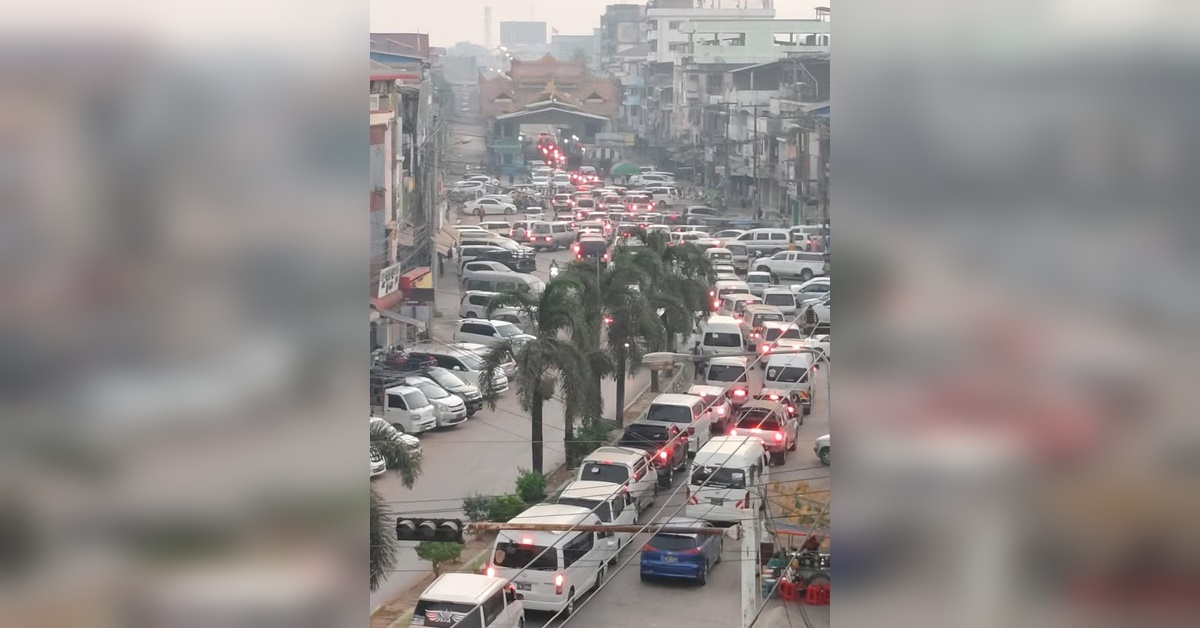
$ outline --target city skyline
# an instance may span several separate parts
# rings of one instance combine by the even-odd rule
[[[491,37],[493,46],[499,45],[499,23],[509,21],[546,21],[548,38],[554,35],[591,35],[594,28],[598,28],[606,6],[613,4],[645,4],[645,2],[623,2],[611,0],[450,0],[440,3],[416,4],[394,0],[371,0],[370,28],[371,32],[417,32],[430,34],[430,46],[449,47],[463,40],[482,45],[484,41],[484,7],[492,7]],[[830,5],[829,0],[775,0],[776,19],[797,19],[814,17],[814,7]]]

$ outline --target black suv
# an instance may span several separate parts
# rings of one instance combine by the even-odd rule
[[[688,442],[686,433],[680,436],[681,431],[678,426],[634,423],[626,427],[617,444],[621,446],[645,450],[653,456],[653,464],[659,473],[659,486],[670,487],[673,481],[674,472],[686,473],[688,465]],[[666,444],[675,438],[671,446]]]
[[[510,250],[491,250],[489,251],[480,251],[472,261],[494,261],[502,264],[516,272],[528,273],[533,272],[536,268],[536,256],[532,254],[523,254]]]

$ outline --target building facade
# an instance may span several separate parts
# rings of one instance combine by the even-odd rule
[[[550,54],[557,59],[568,60],[582,60],[590,67],[594,61],[594,51],[595,41],[593,35],[552,35],[550,43]]]
[[[547,26],[545,22],[523,21],[505,21],[499,23],[500,31],[500,45],[507,47],[528,46],[544,46],[547,42]]]

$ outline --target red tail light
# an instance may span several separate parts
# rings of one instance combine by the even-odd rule
[[[694,549],[685,550],[681,553],[689,555],[698,555],[702,552],[697,548],[692,548]]]
[[[731,437],[732,436],[736,436],[737,434],[737,429],[735,428],[736,429],[731,429],[729,433]]]
[[[724,406],[720,406],[717,410],[718,416],[724,416],[726,412],[726,410]]]
[[[563,587],[564,579],[563,575],[561,573],[556,575],[554,580],[556,591],[556,595],[561,595]]]
[[[788,412],[794,414],[796,411],[794,406],[790,405],[787,407]]]
[[[642,547],[642,551],[653,551],[656,549],[651,546],[652,545],[646,544]]]
[[[546,236],[545,239],[546,242],[552,242],[553,238],[550,236]]]
[[[734,396],[741,397],[747,396],[746,395],[746,390],[742,389],[737,389],[733,391]]]
[[[783,434],[778,432],[774,434],[774,440],[777,442],[782,442],[783,440]]]
[[[664,461],[668,459],[669,453],[666,449],[659,451],[659,455],[660,459],[664,460]]]
[[[780,399],[779,395],[775,394],[769,394],[769,399],[773,401]]]

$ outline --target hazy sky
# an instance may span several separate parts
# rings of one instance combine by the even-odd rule
[[[607,5],[624,3],[618,0],[371,0],[371,31],[376,32],[418,32],[429,33],[431,46],[451,46],[460,41],[466,40],[484,44],[484,7],[492,7],[492,24],[491,29],[493,46],[499,44],[499,21],[546,21],[548,38],[552,27],[562,35],[592,35],[592,29],[597,27]],[[812,18],[814,6],[830,6],[830,0],[775,0],[776,17],[781,18]]]

